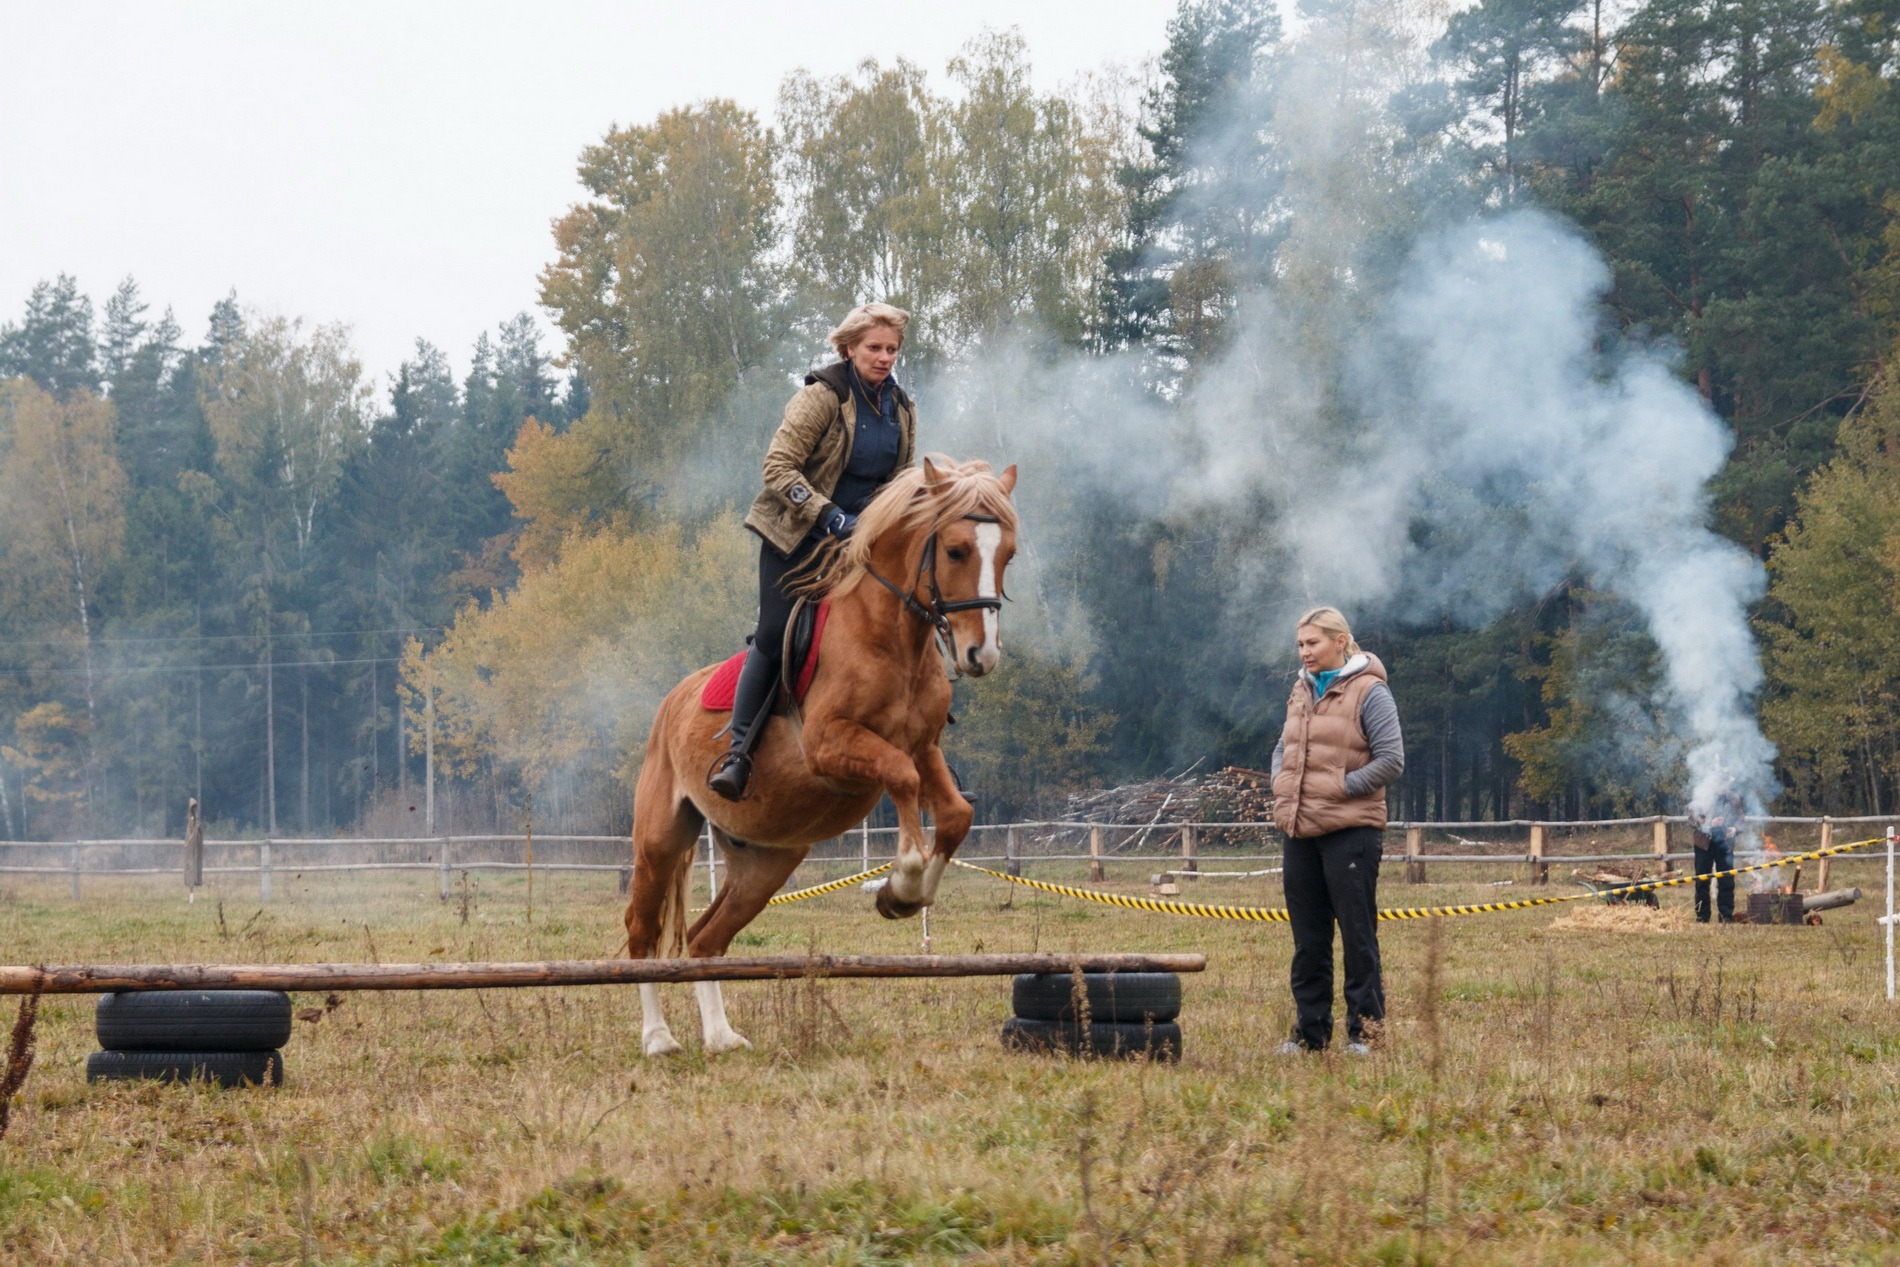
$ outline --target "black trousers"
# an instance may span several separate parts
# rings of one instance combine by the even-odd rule
[[[1285,844],[1283,883],[1295,945],[1289,977],[1297,1015],[1294,1039],[1310,1050],[1328,1047],[1333,1029],[1333,928],[1338,924],[1344,951],[1344,993],[1349,1041],[1363,1040],[1365,1021],[1384,1021],[1384,1000],[1376,931],[1377,913],[1376,885],[1383,845],[1382,831],[1362,826],[1308,838],[1289,838]]]
[[[1705,875],[1735,868],[1733,841],[1704,844],[1699,837],[1694,846],[1694,866],[1696,875]],[[1727,876],[1715,880],[1717,918],[1721,922],[1732,922],[1734,917],[1735,877]],[[1710,922],[1710,881],[1698,879],[1694,886],[1695,916],[1698,922]]]
[[[735,692],[731,738],[735,747],[744,742],[754,722],[771,702],[771,694],[780,671],[785,633],[796,600],[785,591],[786,577],[810,558],[817,540],[809,536],[790,556],[780,554],[772,545],[761,542],[759,569],[759,604],[757,625]]]

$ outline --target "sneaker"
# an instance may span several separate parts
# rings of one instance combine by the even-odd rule
[[[1308,1054],[1309,1049],[1302,1044],[1295,1040],[1286,1040],[1277,1051],[1283,1057],[1290,1057]]]
[[[1353,1056],[1364,1057],[1371,1056],[1371,1047],[1363,1041],[1351,1041],[1346,1044],[1345,1049],[1346,1053]]]

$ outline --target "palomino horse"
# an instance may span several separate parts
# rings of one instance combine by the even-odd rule
[[[716,957],[760,913],[816,842],[840,835],[866,817],[886,792],[896,806],[900,827],[897,859],[875,906],[887,918],[907,918],[932,903],[940,877],[971,826],[973,814],[938,746],[953,696],[944,658],[978,677],[997,666],[1004,573],[1016,550],[1015,466],[993,475],[985,462],[957,464],[937,456],[898,474],[865,510],[851,539],[819,560],[804,588],[831,600],[817,673],[801,706],[772,715],[755,753],[751,789],[744,801],[729,803],[706,787],[706,772],[726,747],[722,732],[729,714],[702,708],[700,694],[713,667],[692,674],[670,692],[656,714],[636,790],[633,835],[635,864],[626,921],[630,957]],[[689,881],[700,825],[710,822],[728,873],[709,907],[687,927]],[[718,982],[696,983],[705,1049],[719,1052],[748,1045],[727,1021]],[[680,1050],[660,1010],[657,986],[642,985],[643,1052],[651,1057]],[[937,826],[933,845],[924,831],[921,809],[928,808]]]

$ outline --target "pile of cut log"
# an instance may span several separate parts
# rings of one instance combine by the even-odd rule
[[[1063,813],[1067,820],[1131,825],[1167,825],[1206,822],[1269,822],[1272,809],[1271,777],[1267,772],[1231,765],[1213,773],[1199,774],[1192,767],[1178,775],[1165,776],[1070,797]]]

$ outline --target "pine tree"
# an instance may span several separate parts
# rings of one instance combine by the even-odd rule
[[[62,272],[55,281],[35,284],[21,324],[0,326],[0,379],[16,376],[29,377],[43,389],[62,399],[80,389],[98,391],[100,384],[93,330],[94,316],[91,301],[79,293],[75,279]]]

